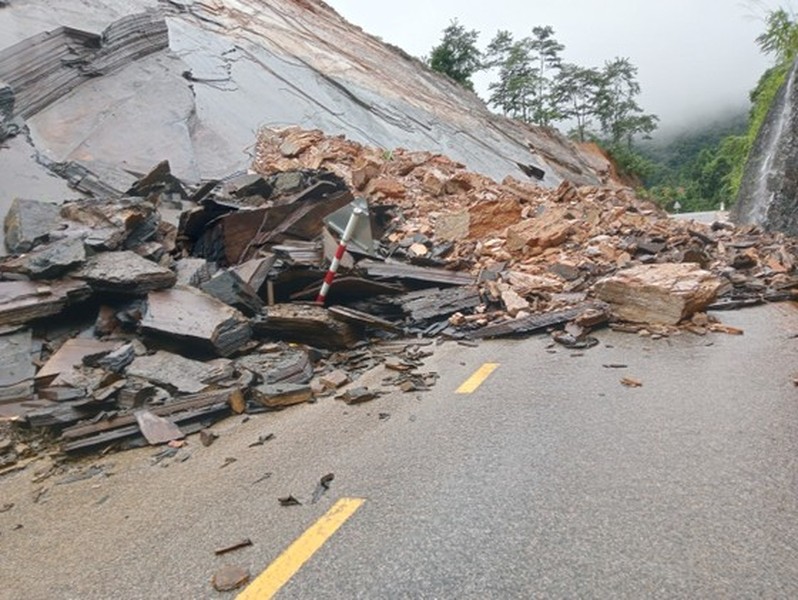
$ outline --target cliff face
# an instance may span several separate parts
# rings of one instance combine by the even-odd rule
[[[22,136],[8,140],[0,155],[19,174],[0,184],[0,194],[6,197],[23,193],[29,179],[37,179],[45,196],[63,197],[63,183],[50,181],[42,165],[64,164],[95,175],[117,167],[142,173],[160,159],[169,158],[174,174],[190,182],[248,167],[257,129],[298,125],[344,135],[356,141],[388,149],[400,147],[444,153],[473,170],[501,181],[507,174],[522,178],[532,171],[544,187],[555,187],[565,179],[578,184],[597,184],[611,176],[611,167],[601,154],[581,149],[554,130],[529,127],[490,113],[478,97],[429,70],[417,60],[350,25],[323,2],[310,0],[205,0],[201,2],[141,0],[64,0],[58,3],[34,0],[0,7],[0,120],[7,135],[27,126],[29,144]]]
[[[798,236],[798,81],[798,60],[793,66],[784,85],[777,95],[760,130],[747,162],[737,202],[732,212],[733,219],[740,224],[755,224],[772,231],[779,231]]]

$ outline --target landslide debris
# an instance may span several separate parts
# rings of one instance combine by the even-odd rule
[[[67,453],[166,442],[201,430],[231,413],[266,411],[330,396],[355,405],[391,391],[418,392],[435,385],[437,374],[423,369],[435,337],[470,344],[475,339],[551,331],[556,343],[584,350],[597,344],[590,331],[602,325],[660,336],[679,331],[737,333],[704,311],[794,298],[796,241],[789,237],[721,222],[709,224],[674,219],[626,187],[561,185],[554,190],[509,177],[497,183],[439,154],[372,148],[313,130],[262,130],[252,171],[188,188],[176,179],[163,161],[122,195],[52,204],[16,201],[4,224],[13,254],[0,260],[0,418],[34,429],[45,428],[59,436],[59,448]],[[342,226],[352,214],[355,197],[366,198],[369,213],[363,228],[341,256],[337,248]],[[336,251],[341,265],[324,304],[315,301]],[[2,439],[6,466],[17,459]]]

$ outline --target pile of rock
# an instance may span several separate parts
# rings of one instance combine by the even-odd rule
[[[753,227],[736,228],[727,222],[703,223],[673,219],[649,201],[638,198],[632,190],[619,186],[577,187],[565,181],[555,189],[542,188],[533,181],[522,182],[510,177],[499,183],[474,173],[441,155],[399,150],[386,152],[318,132],[293,128],[261,132],[254,167],[260,172],[301,168],[327,168],[373,202],[396,204],[401,210],[401,224],[388,237],[390,255],[426,265],[431,259],[450,268],[466,269],[484,283],[491,300],[504,305],[505,313],[493,311],[478,323],[571,307],[594,295],[612,304],[617,319],[673,324],[721,298],[724,308],[791,298],[795,285],[796,241],[780,234],[769,235]],[[610,285],[596,283],[631,267],[636,269]],[[633,313],[620,306],[628,302],[638,309]],[[655,293],[650,304],[647,293]]]
[[[385,152],[315,131],[290,129],[260,134],[253,174],[240,174],[189,189],[172,176],[167,161],[132,182],[124,193],[55,204],[16,199],[4,221],[8,255],[0,261],[0,417],[58,431],[64,451],[171,440],[233,412],[273,409],[331,394],[354,404],[391,389],[413,392],[433,386],[437,375],[424,372],[419,336],[442,336],[459,340],[525,334],[568,326],[554,338],[571,347],[589,347],[589,330],[609,321],[622,329],[664,331],[679,324],[695,332],[723,329],[701,311],[793,297],[796,241],[722,223],[710,225],[675,220],[624,187],[576,187],[566,182],[551,190],[509,178],[499,184],[439,155],[399,150]],[[368,199],[367,241],[349,246],[325,305],[314,301],[337,248],[335,217],[350,211],[355,194]],[[380,382],[364,388],[358,377],[382,369]],[[114,189],[98,180],[96,189]]]

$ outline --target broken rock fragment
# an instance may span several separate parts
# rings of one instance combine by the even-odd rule
[[[0,404],[28,398],[33,394],[33,379],[35,371],[31,353],[32,346],[31,329],[26,329],[0,336]]]
[[[179,427],[167,419],[157,415],[147,410],[139,410],[135,412],[135,417],[142,434],[150,445],[156,445],[165,443],[185,437]]]
[[[171,287],[176,282],[176,276],[174,272],[146,259],[131,251],[102,253],[90,258],[84,266],[74,276],[87,281],[95,290],[116,293],[141,294],[150,291]]]
[[[528,301],[521,296],[508,286],[501,293],[501,299],[508,314],[512,317],[514,317],[523,311],[528,311],[530,307]]]
[[[469,233],[470,219],[469,212],[464,209],[462,210],[439,215],[435,223],[435,237],[439,240],[462,240],[468,237]]]
[[[254,401],[267,407],[274,408],[292,405],[309,401],[313,395],[312,391],[309,385],[282,383],[278,384],[263,384],[252,389],[252,397]]]
[[[469,210],[469,238],[474,239],[483,238],[494,232],[501,231],[507,227],[517,223],[521,217],[521,206],[517,200],[498,200],[478,203]]]
[[[16,253],[28,252],[36,245],[47,238],[48,234],[57,227],[59,216],[59,207],[50,203],[33,200],[17,199],[13,201],[4,221],[5,243],[9,252]]]
[[[226,270],[217,273],[208,281],[199,287],[203,291],[248,316],[253,316],[260,312],[263,306],[263,302],[258,296],[253,288],[248,284],[235,272],[231,270]]]
[[[160,216],[153,204],[141,198],[122,198],[113,200],[101,199],[87,199],[66,203],[61,209],[60,214],[62,218],[67,220],[68,227],[65,233],[70,237],[82,237],[87,245],[98,250],[114,251],[131,249],[154,239],[158,233],[160,225]]]
[[[38,247],[28,254],[5,260],[0,268],[2,270],[26,275],[32,279],[44,279],[60,277],[71,269],[80,265],[86,260],[86,252],[82,241],[78,239],[72,239],[68,238],[51,242],[43,246]]]
[[[75,367],[82,366],[84,357],[100,353],[109,353],[119,346],[118,342],[103,341],[89,338],[75,338],[65,342],[49,359],[36,375],[36,381],[37,387],[45,387],[63,372],[71,371]]]
[[[645,323],[673,325],[697,312],[705,310],[708,305],[712,303],[723,284],[721,280],[695,263],[666,263],[662,264],[643,265],[620,271],[613,276],[601,280],[595,284],[594,289],[598,297],[610,304],[612,314],[617,319],[638,323]]]
[[[248,321],[241,313],[218,300],[196,289],[185,287],[177,287],[167,290],[149,293],[147,312],[142,321],[142,329],[149,335],[174,342],[190,344],[189,350],[198,353],[214,353],[220,356],[229,356],[249,341],[251,336],[251,329]]]
[[[240,567],[227,565],[223,567],[215,573],[212,579],[212,584],[215,589],[220,592],[227,592],[239,588],[249,581],[250,575],[249,571]]]
[[[229,377],[232,373],[232,366],[228,360],[220,359],[207,363],[196,361],[174,354],[163,351],[159,351],[152,355],[137,357],[126,370],[127,375],[137,377],[148,381],[156,385],[175,390],[180,393],[197,393],[205,390],[214,382]]]
[[[309,305],[279,304],[265,308],[265,318],[257,321],[254,325],[257,334],[327,348],[345,348],[353,346],[361,338],[359,327],[334,319],[324,307]]]
[[[339,399],[350,405],[363,403],[377,398],[378,394],[364,386],[359,386],[347,390],[335,398]]]
[[[40,318],[58,314],[66,307],[84,300],[91,296],[91,290],[86,283],[69,279],[46,285],[27,281],[0,281],[0,326],[21,324]]]
[[[507,231],[507,249],[511,252],[517,252],[526,247],[536,247],[542,249],[558,246],[566,241],[571,231],[571,225],[565,218],[565,211],[550,209],[539,217],[522,221],[509,227]]]

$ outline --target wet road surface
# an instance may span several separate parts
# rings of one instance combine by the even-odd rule
[[[745,336],[685,334],[660,341],[602,330],[599,346],[582,354],[549,345],[547,337],[481,343],[476,349],[445,342],[429,363],[442,377],[429,394],[400,394],[350,408],[330,399],[272,414],[230,419],[215,426],[221,437],[207,449],[195,438],[175,457],[153,466],[153,448],[95,459],[110,475],[59,485],[53,479],[31,484],[37,465],[0,482],[0,502],[16,505],[0,515],[0,598],[228,598],[212,589],[209,578],[224,563],[247,567],[254,578],[276,560],[297,558],[297,549],[285,550],[342,498],[364,500],[326,537],[282,587],[261,578],[255,583],[283,598],[774,597],[798,597],[798,390],[794,385],[798,311],[785,304],[719,315],[725,323],[745,329]],[[470,394],[454,392],[486,362],[499,365]],[[248,536],[254,545],[221,557],[214,556],[215,548]],[[315,505],[310,502],[320,476],[335,473],[330,488]],[[276,497],[292,494],[301,500],[301,506],[280,507]],[[248,446],[266,431],[276,436],[261,446]],[[621,386],[623,376],[641,380],[640,389]]]

